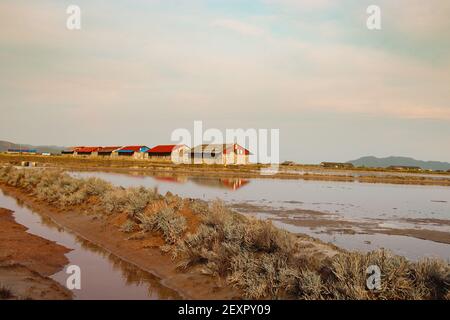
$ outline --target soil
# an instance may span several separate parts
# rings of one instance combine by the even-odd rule
[[[10,299],[72,299],[72,293],[55,281],[48,277],[61,270],[69,262],[65,255],[70,250],[53,242],[31,234],[27,232],[27,228],[15,222],[12,211],[0,207],[0,284],[2,288],[6,288],[11,293]]]

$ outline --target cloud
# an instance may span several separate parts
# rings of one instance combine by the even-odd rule
[[[243,22],[238,20],[228,19],[217,19],[217,20],[212,21],[211,26],[224,28],[238,33],[245,36],[260,36],[265,34],[265,33],[264,29],[258,27],[248,23]]]
[[[8,104],[25,106],[69,105],[81,110],[102,112],[108,109],[116,109],[120,116],[132,109],[170,110],[178,113],[209,114],[213,117],[219,117],[226,113],[243,113],[254,114],[256,109],[267,115],[284,114],[286,118],[296,118],[304,112],[320,112],[341,113],[349,116],[363,114],[385,117],[450,120],[449,63],[438,66],[396,54],[381,47],[376,48],[358,45],[349,41],[318,41],[325,29],[337,27],[336,33],[341,33],[344,28],[337,22],[332,25],[319,21],[309,26],[307,31],[291,32],[281,37],[270,31],[271,24],[257,17],[234,19],[214,19],[212,14],[200,14],[193,18],[178,19],[177,15],[160,14],[152,19],[144,16],[134,20],[132,25],[122,24],[118,27],[102,26],[104,21],[97,7],[85,7],[85,12],[95,16],[96,25],[85,23],[81,33],[70,33],[64,27],[64,10],[48,10],[44,7],[35,11],[30,7],[16,7],[11,3],[1,16],[6,19],[12,11],[21,18],[5,20],[13,32],[0,35],[4,48],[20,45],[20,53],[0,54],[2,71],[6,76],[0,82],[17,95],[8,97]],[[222,37],[211,30],[210,26],[232,31],[245,36],[253,37],[254,41],[233,42],[232,37]],[[317,3],[324,8],[332,5],[327,0]],[[22,62],[28,62],[27,68],[22,68]],[[302,1],[297,3],[305,5],[310,1]],[[284,23],[281,18],[274,23]],[[134,17],[133,11],[126,16]],[[33,28],[33,21],[39,21]]]

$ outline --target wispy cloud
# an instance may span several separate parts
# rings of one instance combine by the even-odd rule
[[[212,22],[210,26],[224,28],[238,33],[245,36],[260,36],[264,34],[265,33],[264,29],[261,28],[251,24],[237,20],[229,19],[217,19]]]

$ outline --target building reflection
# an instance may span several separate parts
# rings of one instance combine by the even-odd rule
[[[199,185],[206,186],[210,187],[223,188],[229,189],[234,191],[239,189],[250,183],[250,181],[246,179],[238,178],[217,178],[195,177],[191,177],[190,180],[191,181]]]

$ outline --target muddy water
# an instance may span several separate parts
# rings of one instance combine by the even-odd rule
[[[55,242],[72,250],[66,255],[69,260],[69,265],[78,265],[81,270],[81,289],[73,291],[76,299],[99,299],[103,300],[116,299],[135,299],[139,300],[150,299],[176,299],[180,297],[177,293],[161,285],[158,278],[131,265],[74,235],[65,231],[36,213],[18,203],[16,199],[6,195],[0,191],[0,206],[14,211],[13,215],[16,221],[28,228],[30,233]],[[50,277],[65,286],[68,276],[66,272],[67,267]]]
[[[450,224],[435,223],[439,220],[450,223],[450,187],[406,185],[376,184],[348,182],[294,180],[274,179],[245,179],[174,176],[157,176],[96,172],[73,172],[75,176],[84,177],[95,176],[124,187],[135,186],[157,187],[162,194],[168,191],[184,196],[209,200],[219,198],[230,204],[252,205],[255,209],[244,211],[262,218],[273,219],[280,218],[276,212],[299,209],[319,211],[326,214],[326,218],[335,221],[345,220],[355,223],[376,223],[377,227],[404,229],[410,228],[440,231],[450,234]],[[331,242],[346,249],[366,251],[381,247],[388,248],[411,259],[416,259],[428,256],[435,256],[450,259],[450,245],[448,244],[399,235],[390,235],[373,232],[366,234],[355,229],[355,235],[319,227],[309,228],[278,222],[280,226],[294,232],[305,233],[327,242]],[[417,218],[422,220],[419,225]],[[296,218],[294,213],[290,218]]]

